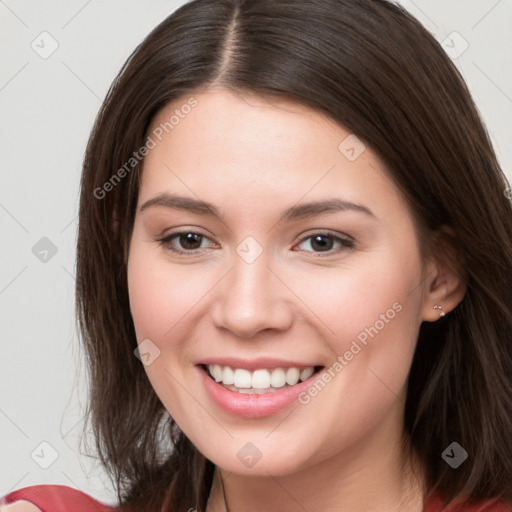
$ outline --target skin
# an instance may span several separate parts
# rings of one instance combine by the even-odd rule
[[[337,147],[351,132],[316,111],[294,103],[237,95],[217,87],[193,95],[199,103],[146,156],[128,262],[130,303],[138,342],[149,338],[161,353],[146,369],[150,382],[171,416],[200,451],[217,466],[208,512],[227,511],[219,484],[222,475],[229,510],[289,512],[297,509],[331,511],[421,511],[424,497],[421,467],[414,478],[410,470],[415,461],[405,461],[400,449],[407,379],[421,322],[439,319],[438,303],[447,314],[461,301],[465,289],[454,271],[440,262],[422,260],[413,217],[383,163],[368,146],[355,161],[349,161]],[[212,402],[201,382],[196,363],[206,357],[236,356],[251,359],[262,356],[297,360],[330,367],[364,329],[375,324],[397,302],[403,307],[306,406],[298,403],[272,416],[248,420],[225,413]],[[293,205],[333,197],[366,206],[374,216],[350,210],[316,214],[310,217],[279,222],[282,212]],[[223,219],[156,205],[141,210],[141,206],[164,192],[213,202]],[[181,238],[163,246],[157,239],[181,230],[201,234],[194,254],[176,255],[169,247],[190,251]],[[248,235],[254,238],[264,251],[253,263],[247,263],[235,250]],[[340,238],[351,237],[356,246],[349,250],[328,236],[326,253],[314,243],[314,235],[327,229]],[[247,442],[253,443],[263,456],[253,467],[245,467],[236,454]],[[183,98],[167,106],[153,121],[152,130],[187,101]]]
[[[41,510],[30,502],[24,500],[20,500],[8,505],[0,506],[0,512],[41,512]]]

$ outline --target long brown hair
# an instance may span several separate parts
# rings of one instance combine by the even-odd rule
[[[170,418],[152,388],[140,361],[133,355],[137,344],[130,311],[127,284],[127,249],[132,231],[143,161],[129,160],[147,142],[148,128],[156,113],[172,100],[189,97],[205,86],[216,84],[230,90],[295,101],[327,115],[366,142],[388,166],[393,179],[412,208],[425,254],[436,250],[432,242],[445,225],[456,235],[447,242],[457,249],[467,289],[463,302],[451,313],[436,323],[423,323],[409,377],[403,432],[425,468],[427,489],[444,495],[447,501],[461,499],[468,502],[500,497],[512,501],[512,208],[505,192],[508,186],[479,115],[460,74],[434,38],[405,9],[384,0],[196,0],[182,6],[155,28],[131,55],[111,87],[99,113],[87,147],[82,174],[77,251],[77,309],[81,338],[87,357],[91,392],[88,411],[101,461],[115,482],[123,509],[141,511],[205,509],[212,482],[214,464],[201,455]],[[440,455],[455,440],[470,454],[467,462],[453,470]]]

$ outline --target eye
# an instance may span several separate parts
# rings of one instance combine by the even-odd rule
[[[329,253],[326,255],[330,255],[347,250],[353,250],[355,247],[354,241],[350,239],[340,237],[329,232],[318,232],[303,238],[298,246],[298,247],[303,246],[302,250],[309,252],[322,253]]]
[[[323,255],[319,253],[326,253],[327,256],[355,248],[355,244],[353,240],[335,235],[329,232],[318,232],[303,238],[297,247],[301,250],[315,253],[319,256]],[[208,237],[199,233],[191,231],[175,232],[157,240],[165,249],[178,254],[193,254],[207,247],[203,242],[211,241]],[[210,246],[215,246],[212,242]]]
[[[190,231],[182,231],[173,233],[172,233],[165,237],[157,240],[164,248],[173,252],[181,254],[192,254],[196,251],[203,248],[202,242],[209,240],[209,238],[202,234]],[[177,244],[181,247],[176,247]]]

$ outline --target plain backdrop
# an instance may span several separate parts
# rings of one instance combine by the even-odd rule
[[[68,485],[83,490],[104,501],[116,501],[105,475],[95,460],[80,454],[79,443],[85,399],[83,367],[79,360],[74,311],[74,284],[76,221],[81,160],[93,121],[109,85],[130,53],[149,31],[184,2],[180,1],[90,0],[70,1],[0,0],[0,131],[0,224],[1,230],[0,275],[1,339],[0,380],[0,495],[25,486],[48,483]],[[512,159],[510,132],[512,124],[512,0],[403,0],[403,4],[442,42],[450,35],[454,52],[463,54],[453,57],[467,82],[489,130],[500,160],[510,180]]]

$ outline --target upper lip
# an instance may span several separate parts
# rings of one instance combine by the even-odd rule
[[[314,366],[314,367],[323,365],[307,362],[303,362],[286,360],[277,358],[261,357],[254,359],[246,359],[231,357],[213,357],[202,359],[195,364],[200,365],[213,365],[228,366],[234,369],[246,369],[251,371],[259,369],[287,368],[291,367],[304,368]]]

